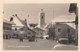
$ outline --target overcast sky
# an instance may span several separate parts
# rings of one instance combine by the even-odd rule
[[[3,11],[4,9],[4,19],[5,19],[9,20],[12,15],[15,14],[19,14],[17,15],[21,18],[20,19],[24,20],[26,18],[27,19],[29,23],[38,23],[40,15],[39,17],[39,15],[41,11],[42,8],[45,13],[45,20],[46,18],[45,22],[48,23],[52,21],[50,20],[68,20],[66,19],[71,20],[73,20],[73,18],[67,18],[69,17],[63,18],[59,18],[59,16],[61,16],[65,15],[65,16],[69,15],[68,9],[69,11],[69,5],[71,4],[67,3],[65,4],[61,4],[57,3],[59,4],[4,4]],[[29,18],[28,16],[29,13]]]

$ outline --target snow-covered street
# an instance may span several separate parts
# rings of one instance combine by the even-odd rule
[[[23,42],[20,42],[19,39],[12,39],[8,40],[4,39],[4,44],[3,48],[6,50],[52,50],[53,46],[57,44],[57,42],[52,40],[41,39],[37,39],[37,41],[31,42],[30,42],[26,39],[23,40]]]
[[[4,39],[3,43],[4,41],[3,49],[5,50],[77,50],[78,47],[73,45],[66,45],[66,46],[62,44],[57,45],[59,44],[55,41],[53,40],[40,39],[37,39],[37,41],[30,42],[26,39],[23,40],[23,42],[20,42],[19,39],[12,39],[8,40]],[[56,48],[54,48],[55,45]],[[69,49],[67,49],[67,48],[68,48]]]

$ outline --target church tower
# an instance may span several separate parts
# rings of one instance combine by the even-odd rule
[[[45,25],[45,14],[42,8],[41,10],[39,22],[40,24],[40,28],[43,29]]]

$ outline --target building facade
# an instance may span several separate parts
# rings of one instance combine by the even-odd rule
[[[46,32],[42,29],[37,27],[33,29],[37,34],[36,35],[37,38],[43,38],[44,32]]]
[[[13,26],[13,34],[12,38],[18,38],[22,37],[23,39],[27,38],[31,36],[35,36],[36,34],[36,32],[29,28],[26,29],[24,26]]]
[[[65,21],[66,22],[63,21],[61,22],[53,22],[48,25],[47,25],[46,29],[48,36],[49,34],[49,39],[58,40],[61,38],[74,38],[75,40],[74,36],[75,37],[76,30],[75,26],[76,27],[74,22],[73,21],[69,22]]]
[[[6,39],[10,39],[13,34],[12,29],[12,25],[16,25],[12,22],[10,22],[4,19],[3,22],[3,38]]]
[[[74,23],[62,23],[58,22],[60,23],[56,23],[55,30],[55,37],[57,41],[59,38],[67,38],[74,39],[75,31],[75,27],[74,29],[75,25]],[[73,25],[71,26],[67,24],[69,24]]]
[[[76,34],[75,32],[76,43],[74,44],[78,45],[78,4],[76,3],[71,3],[69,9],[69,13],[75,13],[75,17],[76,15],[75,20],[75,22],[74,20],[76,27]]]
[[[12,31],[13,33],[12,38],[19,38],[20,33],[20,29],[24,26],[12,26]]]

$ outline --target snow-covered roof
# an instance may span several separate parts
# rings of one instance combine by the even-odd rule
[[[55,22],[73,22],[75,20],[52,20],[53,24]]]
[[[15,17],[13,21],[16,25],[17,26],[24,26],[20,21],[20,20]]]
[[[43,28],[49,28],[56,24],[57,23],[50,22],[52,23],[50,23],[44,26],[46,27]]]
[[[37,26],[38,27],[33,28],[35,29],[39,29],[43,31],[45,30],[41,28]]]
[[[5,19],[3,19],[3,22],[6,23],[14,25],[17,25],[13,22],[11,22]]]
[[[70,22],[75,21],[75,17],[76,17],[74,13],[73,13],[66,15],[62,15],[57,17],[50,22]]]

